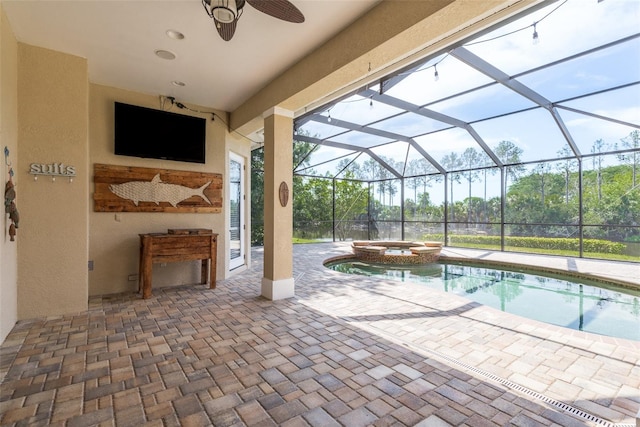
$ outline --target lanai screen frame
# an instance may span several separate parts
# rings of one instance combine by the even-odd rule
[[[640,150],[637,145],[625,148],[614,145],[605,151],[595,150],[585,153],[585,146],[575,139],[574,132],[562,116],[575,115],[597,121],[603,121],[632,131],[640,129],[639,106],[633,105],[635,113],[631,119],[613,117],[598,111],[589,111],[575,106],[592,97],[601,97],[622,93],[640,94],[640,66],[632,64],[631,72],[608,85],[595,85],[590,91],[583,90],[560,99],[551,99],[521,82],[558,69],[583,66],[596,57],[614,57],[615,50],[640,53],[640,32],[628,33],[530,68],[509,74],[482,57],[482,39],[492,41],[518,34],[526,39],[531,35],[531,30],[549,30],[545,26],[558,17],[569,2],[546,2],[530,16],[528,11],[510,20],[506,25],[517,26],[515,31],[496,36],[504,23],[428,57],[406,68],[333,101],[296,119],[294,141],[313,143],[313,150],[299,158],[294,166],[294,176],[320,178],[319,169],[331,159],[313,163],[314,152],[329,147],[343,150],[343,158],[354,162],[363,157],[373,159],[388,176],[377,179],[359,179],[367,184],[371,198],[371,188],[395,180],[399,181],[400,207],[400,235],[394,237],[406,239],[407,224],[413,223],[405,218],[406,180],[431,176],[442,179],[443,227],[443,241],[447,245],[456,226],[470,224],[455,219],[455,199],[450,201],[450,192],[456,186],[452,176],[498,170],[500,177],[500,220],[491,224],[500,228],[500,250],[504,250],[509,227],[574,227],[579,238],[578,256],[584,256],[585,229],[591,227],[626,227],[640,235],[639,224],[591,224],[585,220],[583,195],[585,191],[585,163],[598,161],[607,156],[639,156]],[[546,162],[572,162],[578,178],[578,216],[572,223],[524,222],[508,222],[507,185],[511,170],[540,168],[543,177]],[[564,148],[564,155],[511,162],[498,155],[477,129],[485,123],[541,113],[546,114]],[[479,73],[484,80],[472,87],[463,87],[462,91],[448,94],[421,104],[416,104],[389,94],[412,76],[447,72],[446,60],[464,64],[467,73]],[[483,158],[466,168],[458,166],[449,169],[433,156],[427,144],[420,141],[438,133],[457,130],[463,132],[476,143]],[[500,111],[501,105],[496,102],[496,114],[467,113],[478,116],[468,119],[446,114],[447,109],[455,111],[456,99],[468,98],[483,91],[494,91],[496,97],[516,95],[521,101],[516,109]],[[435,130],[418,134],[408,134],[386,129],[379,123],[401,115],[420,117],[438,124]],[[404,162],[398,167],[379,154],[385,145],[399,142],[407,149]],[[373,113],[374,119],[370,121],[349,113],[349,107],[372,104],[374,109],[387,108],[398,114]],[[427,173],[417,174],[407,171],[409,152],[418,154],[430,165]],[[345,180],[344,172],[347,166],[327,177],[335,190],[336,182]],[[522,15],[535,24],[522,27]],[[604,8],[608,2],[600,3],[594,0],[592,7]],[[629,3],[633,13],[638,17],[638,6]],[[335,199],[331,205],[335,224]],[[372,217],[370,203],[367,218]],[[335,225],[332,239],[336,240]]]

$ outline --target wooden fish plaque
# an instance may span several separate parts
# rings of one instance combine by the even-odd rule
[[[94,212],[169,212],[192,213],[222,213],[223,191],[223,182],[221,174],[149,168],[94,164]]]

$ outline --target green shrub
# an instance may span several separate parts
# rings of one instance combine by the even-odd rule
[[[537,249],[579,251],[579,238],[558,238],[507,236],[505,239],[505,245],[513,247]],[[598,239],[583,239],[583,250],[586,252],[616,254],[621,254],[627,245],[621,243]],[[474,244],[492,246],[500,246],[500,236],[472,235],[449,234],[449,245],[464,244]],[[445,237],[441,234],[431,234],[423,236],[423,240],[430,240],[443,241]]]
[[[626,247],[623,243],[614,242],[606,240],[594,239],[583,239],[583,248],[585,252],[596,252],[600,253],[621,254]]]
[[[253,224],[251,230],[251,246],[263,246],[264,244],[264,226],[261,224],[255,225],[257,224]]]

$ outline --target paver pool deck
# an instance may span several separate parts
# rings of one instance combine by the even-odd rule
[[[566,329],[504,313],[457,296],[435,291],[420,285],[338,273],[323,267],[323,260],[351,252],[350,243],[294,245],[294,275],[297,294],[292,298],[273,302],[260,297],[263,249],[253,248],[251,269],[219,282],[215,290],[199,284],[154,289],[154,296],[144,301],[135,292],[91,298],[88,312],[18,322],[0,349],[0,425],[237,426],[441,426],[454,425],[477,426],[513,425],[520,426],[636,426],[640,402],[640,343]],[[450,248],[443,248],[443,256],[480,259],[579,272],[640,285],[640,264]]]

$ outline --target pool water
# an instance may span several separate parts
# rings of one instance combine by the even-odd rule
[[[355,260],[348,260],[327,264],[328,268],[345,273],[380,277],[396,280],[421,283],[432,288],[462,296],[482,304],[510,313],[548,323],[587,332],[640,341],[640,290],[631,289],[573,278],[543,275],[526,271],[511,271],[464,263],[442,262],[422,265],[402,266],[371,264]]]

